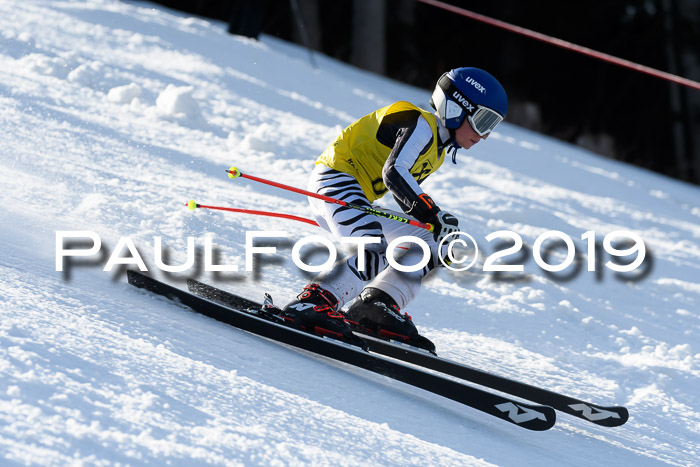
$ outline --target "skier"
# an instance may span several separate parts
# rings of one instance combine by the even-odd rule
[[[420,184],[441,166],[448,152],[452,150],[452,162],[456,163],[456,149],[468,149],[483,139],[504,119],[507,109],[507,96],[502,86],[491,74],[478,68],[464,67],[446,72],[438,81],[430,101],[434,114],[407,102],[400,101],[366,115],[347,127],[317,160],[308,185],[308,190],[353,204],[370,207],[372,202],[390,192],[406,215],[434,226],[434,232],[309,197],[312,212],[319,225],[339,239],[343,237],[373,237],[377,242],[364,245],[364,255],[355,254],[335,264],[331,270],[321,274],[281,311],[280,316],[296,325],[321,334],[328,334],[353,343],[359,342],[351,330],[397,340],[434,352],[435,347],[429,340],[419,334],[409,315],[401,312],[416,295],[426,274],[440,264],[438,246],[443,237],[459,230],[456,216],[439,208],[435,201],[420,188]],[[386,247],[393,239],[407,235],[419,237],[430,246],[432,258],[423,269],[413,272],[402,272],[387,266]],[[424,257],[420,245],[409,244],[409,248],[400,261],[407,266],[416,264]],[[357,297],[345,315],[339,310]]]

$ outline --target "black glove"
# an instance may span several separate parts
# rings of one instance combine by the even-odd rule
[[[433,233],[434,239],[439,243],[443,238],[451,233],[459,230],[457,218],[448,212],[440,210],[440,209],[428,194],[422,194],[413,202],[411,208],[406,213],[425,223],[433,224],[434,228]]]
[[[445,237],[454,232],[459,231],[458,220],[454,215],[446,211],[440,211],[428,220],[434,227],[433,234],[435,241],[439,244]]]

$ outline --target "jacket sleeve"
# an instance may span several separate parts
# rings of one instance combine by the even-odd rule
[[[417,181],[412,176],[411,171],[420,155],[424,154],[429,148],[432,142],[433,136],[431,128],[423,116],[419,115],[415,118],[408,120],[396,130],[396,137],[391,151],[384,165],[382,175],[384,183],[390,191],[403,211],[410,214],[412,208],[424,193]]]

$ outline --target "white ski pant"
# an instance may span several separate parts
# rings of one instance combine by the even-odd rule
[[[437,245],[431,232],[405,223],[377,216],[355,209],[327,202],[313,198],[309,198],[313,215],[320,226],[332,234],[338,240],[344,237],[376,237],[379,243],[365,245],[364,262],[359,254],[354,254],[336,263],[331,270],[320,274],[314,281],[337,297],[341,307],[359,295],[365,285],[379,289],[390,295],[396,302],[400,308],[404,308],[417,294],[420,288],[422,278],[436,266]],[[312,172],[308,186],[309,191],[338,199],[356,205],[371,207],[357,180],[351,175],[331,169],[322,164],[317,164]],[[400,272],[389,265],[386,256],[387,245],[395,239],[404,236],[412,236],[420,238],[431,248],[431,258],[426,266],[419,270],[411,272]],[[425,256],[422,247],[415,243],[402,243],[399,249],[395,250],[394,256],[400,264],[407,266],[417,265]],[[395,213],[403,217],[408,217],[402,213]],[[392,211],[381,209],[386,212]]]

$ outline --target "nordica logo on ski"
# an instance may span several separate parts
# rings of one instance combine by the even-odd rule
[[[577,404],[573,404],[569,405],[571,409],[582,412],[582,416],[587,419],[591,421],[595,421],[604,420],[610,418],[620,419],[620,415],[618,413],[602,409],[600,409],[581,403]]]
[[[502,412],[508,412],[508,418],[517,424],[525,423],[537,419],[544,421],[548,420],[547,419],[546,415],[536,410],[521,406],[512,402],[507,402],[494,406]]]

